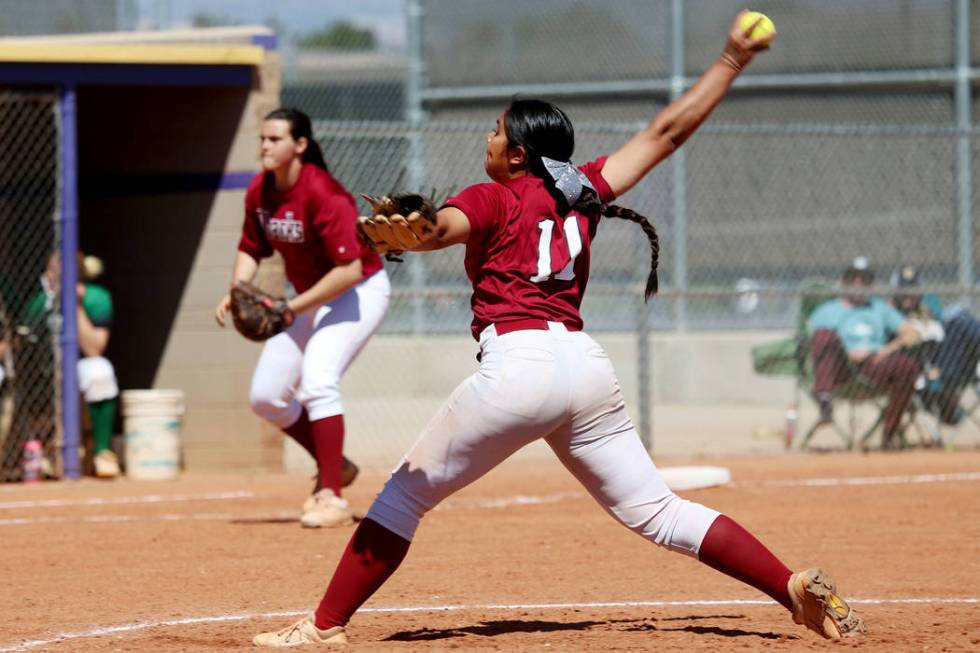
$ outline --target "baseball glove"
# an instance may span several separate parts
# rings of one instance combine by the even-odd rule
[[[270,295],[257,287],[245,281],[238,281],[231,291],[231,313],[235,327],[246,339],[262,342],[281,332],[293,323],[295,315],[288,307],[285,299]]]
[[[416,193],[402,193],[377,199],[367,195],[362,195],[372,207],[373,216],[361,216],[358,221],[358,228],[362,237],[375,252],[391,256],[410,250],[434,237],[436,224],[436,209],[431,199]]]

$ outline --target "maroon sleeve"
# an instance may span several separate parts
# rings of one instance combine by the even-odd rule
[[[456,195],[447,199],[443,205],[455,207],[465,214],[470,224],[470,234],[468,240],[473,241],[481,240],[501,223],[504,211],[504,205],[501,186],[494,183],[482,183],[468,187]]]
[[[599,196],[600,202],[607,203],[613,201],[616,197],[609,185],[602,175],[601,172],[609,156],[602,156],[580,167],[580,170],[582,170],[593,184]]]
[[[238,246],[238,250],[247,254],[256,260],[272,256],[273,250],[265,235],[264,227],[261,223],[254,199],[256,190],[251,186],[246,194],[245,205],[245,214],[241,237]]]
[[[349,194],[334,192],[321,199],[312,219],[312,228],[319,238],[329,259],[336,265],[347,263],[361,257],[363,246],[358,237],[356,226],[359,211],[354,200]]]

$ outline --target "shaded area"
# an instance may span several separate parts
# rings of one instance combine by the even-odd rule
[[[228,523],[238,525],[266,525],[289,524],[295,524],[299,522],[299,516],[295,517],[245,517],[230,519]]]
[[[681,628],[661,629],[688,632],[698,634],[713,634],[728,637],[756,637],[771,640],[776,640],[787,639],[787,635],[781,635],[776,633],[768,632],[748,631],[740,629],[728,629],[715,626],[700,626],[691,625]],[[798,637],[793,636],[792,639],[798,639]]]
[[[609,623],[605,621],[560,622],[539,620],[494,620],[481,622],[479,625],[463,627],[442,629],[433,629],[423,628],[418,630],[397,632],[385,638],[385,641],[428,641],[473,635],[483,637],[491,637],[513,633],[543,633],[561,631],[587,630],[595,626]]]
[[[687,615],[677,617],[657,618],[593,620],[566,622],[533,619],[529,620],[508,619],[483,621],[476,625],[438,629],[426,628],[397,632],[385,638],[384,641],[430,641],[463,637],[470,635],[481,637],[492,637],[517,633],[544,633],[566,631],[585,631],[605,626],[610,630],[639,633],[648,632],[687,632],[702,635],[717,635],[725,637],[754,637],[770,640],[786,639],[786,635],[768,632],[716,626],[686,625],[682,627],[669,627],[657,626],[658,622],[697,621],[715,621],[729,619],[746,619],[746,615]]]
[[[211,210],[250,89],[244,88],[169,87],[133,87],[102,86],[79,89],[80,246],[86,252],[102,257],[105,263],[106,277],[100,281],[112,291],[115,307],[113,334],[106,355],[114,363],[121,388],[151,388],[175,320]]]

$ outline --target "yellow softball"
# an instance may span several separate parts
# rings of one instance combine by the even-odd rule
[[[755,27],[748,36],[753,39],[764,38],[764,42],[767,44],[771,43],[776,34],[775,26],[772,20],[767,16],[759,12],[753,11],[747,11],[740,21],[739,25],[743,33],[749,30],[756,21],[759,21]]]

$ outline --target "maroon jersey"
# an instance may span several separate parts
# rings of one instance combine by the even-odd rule
[[[555,200],[539,177],[525,176],[499,183],[495,182],[472,185],[446,201],[445,205],[456,207],[468,217],[471,231],[466,245],[465,268],[474,290],[471,301],[474,317],[471,328],[475,338],[490,324],[526,319],[537,319],[560,322],[573,329],[582,329],[580,306],[587,285],[590,267],[590,245],[598,228],[598,218],[590,218],[573,211],[566,216],[558,215]],[[592,183],[604,203],[612,201],[615,196],[600,172],[606,161],[605,156],[580,167]]]
[[[383,268],[380,258],[359,240],[356,229],[358,210],[354,199],[334,177],[314,164],[304,164],[295,185],[286,191],[276,191],[273,173],[260,173],[250,183],[245,198],[245,217],[238,249],[258,260],[272,255],[273,251],[279,252],[284,260],[286,275],[298,294],[306,291],[337,265],[358,259],[362,261],[364,279]]]

